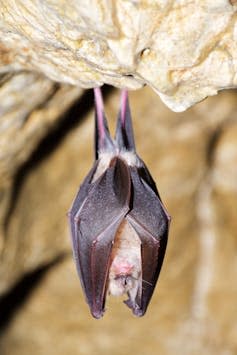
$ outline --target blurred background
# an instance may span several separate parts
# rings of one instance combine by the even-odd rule
[[[0,85],[0,219],[0,259],[0,355],[49,355],[135,354],[156,354],[169,355],[178,354],[231,355],[237,353],[237,178],[237,91],[225,91],[200,103],[183,113],[172,113],[149,87],[129,93],[138,155],[144,160],[157,184],[161,197],[172,218],[167,251],[158,283],[146,315],[142,318],[135,318],[120,298],[107,298],[106,313],[101,320],[92,319],[85,301],[72,257],[69,231],[66,215],[80,184],[92,165],[94,157],[93,152],[94,123],[93,92],[66,85],[59,85],[39,75],[29,73],[1,77]],[[110,128],[113,133],[119,105],[119,90],[108,86],[103,88],[106,112]]]

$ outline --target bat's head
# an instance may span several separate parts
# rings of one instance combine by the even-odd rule
[[[136,305],[136,298],[141,295],[142,280],[141,247],[141,241],[135,230],[125,218],[120,225],[116,233],[111,254],[111,260],[109,274],[108,293],[114,296],[121,296],[124,294],[128,295],[132,305]]]

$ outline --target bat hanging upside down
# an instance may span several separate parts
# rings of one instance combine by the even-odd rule
[[[92,314],[96,319],[103,316],[106,298],[106,294],[117,295],[127,294],[129,298],[125,302],[136,316],[144,316],[153,293],[157,281],[164,257],[167,241],[170,218],[162,203],[154,181],[144,163],[136,153],[127,92],[123,90],[121,96],[121,104],[117,124],[115,139],[111,138],[104,113],[102,96],[100,88],[94,89],[96,109],[95,122],[95,163],[82,184],[69,212],[69,220],[71,231],[74,257],[84,293]]]

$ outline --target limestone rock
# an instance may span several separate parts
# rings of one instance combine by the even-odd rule
[[[88,1],[78,0],[60,1],[50,0],[1,0],[0,7],[0,73],[25,70],[41,72],[54,81],[67,83],[86,88],[100,85],[104,83],[136,90],[146,84],[153,88],[173,111],[182,111],[206,97],[216,94],[219,89],[237,87],[236,64],[237,53],[236,42],[237,25],[236,14],[236,2],[227,0],[209,1],[182,0],[126,1],[92,0]]]
[[[49,248],[44,254],[33,251],[33,258],[30,257],[31,241],[34,236],[34,227],[31,233],[30,227],[36,226],[39,233],[40,218],[38,214],[37,204],[30,205],[31,196],[36,196],[37,192],[42,196],[42,189],[34,187],[36,191],[29,191],[29,195],[22,209],[36,219],[31,221],[31,226],[23,223],[22,227],[26,234],[25,242],[20,226],[12,232],[9,222],[11,214],[15,207],[20,182],[28,169],[35,164],[35,160],[39,159],[39,154],[34,154],[43,139],[55,129],[63,119],[65,111],[82,95],[82,89],[68,85],[59,86],[43,76],[31,73],[20,73],[13,76],[6,76],[2,77],[0,89],[0,114],[1,118],[0,125],[0,239],[0,258],[1,262],[0,273],[0,294],[6,291],[26,272],[32,269],[33,265],[37,267],[39,263],[50,259],[58,253],[55,248]],[[40,244],[47,238],[47,234],[43,227],[40,238],[36,242]],[[21,221],[25,220],[20,217]]]

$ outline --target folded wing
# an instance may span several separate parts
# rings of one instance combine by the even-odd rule
[[[75,242],[75,248],[76,260],[78,264],[79,273],[87,301],[90,307],[92,315],[97,318],[101,317],[103,314],[106,292],[106,286],[110,264],[110,256],[113,243],[118,228],[129,209],[130,191],[130,178],[127,166],[118,158],[113,158],[111,165],[105,172],[93,185],[84,201],[82,201],[81,207],[74,218]]]
[[[136,305],[132,305],[128,302],[127,304],[131,307],[136,315],[141,316],[145,313],[153,293],[162,265],[166,247],[169,225],[169,217],[158,196],[151,188],[144,179],[140,176],[137,168],[131,168],[132,188],[132,197],[133,205],[127,217],[126,217],[138,234],[141,240],[142,268],[142,289],[141,296],[138,295],[136,301]]]

